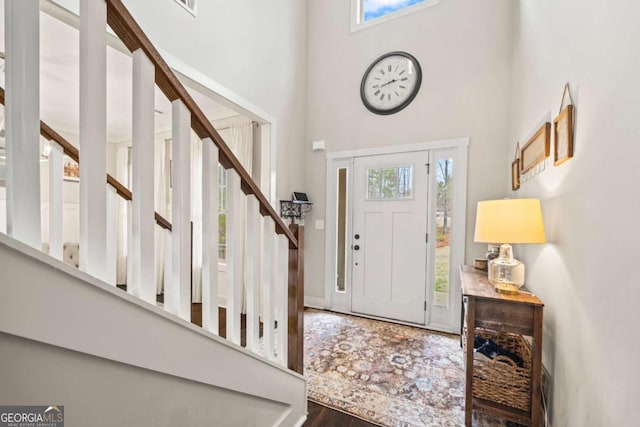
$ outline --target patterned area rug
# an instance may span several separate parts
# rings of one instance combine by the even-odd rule
[[[464,425],[464,384],[463,355],[458,336],[431,332],[422,329],[329,312],[307,309],[304,316],[305,330],[305,375],[308,380],[310,400],[350,414],[378,425],[398,427],[411,426],[457,427]],[[484,416],[480,419],[474,419],[474,426],[504,426],[511,425]]]

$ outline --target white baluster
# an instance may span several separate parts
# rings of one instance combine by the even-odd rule
[[[274,229],[271,250],[273,253],[273,266],[271,270],[270,305],[270,312],[273,317],[273,319],[269,326],[273,331],[272,335],[273,339],[268,356],[270,360],[276,361],[276,350],[280,337],[275,335],[275,325],[278,324],[278,329],[280,326],[279,322],[280,318],[279,277],[280,264],[282,256],[279,252],[279,246],[277,234],[275,234],[275,226]]]
[[[5,42],[6,58],[5,75],[6,91],[5,95],[6,143],[7,233],[13,237],[37,249],[41,248],[40,166],[39,159],[40,154],[39,57],[39,3],[34,1],[5,1]]]
[[[278,257],[277,291],[278,299],[278,311],[277,320],[278,326],[277,347],[277,360],[282,366],[287,367],[288,355],[288,348],[287,344],[288,340],[288,253],[288,238],[284,235],[277,235],[276,242]]]
[[[49,254],[56,259],[63,260],[63,224],[64,222],[63,217],[64,213],[63,204],[64,172],[64,156],[62,147],[50,140],[49,168]]]
[[[126,235],[126,243],[127,247],[126,260],[126,269],[127,271],[126,276],[127,290],[131,282],[133,277],[137,274],[135,269],[139,268],[139,263],[135,262],[131,255],[133,251],[133,241],[131,237],[133,233],[132,226],[132,202],[127,200],[126,203],[126,213],[127,217],[126,224],[127,228]]]
[[[252,351],[257,353],[259,349],[259,322],[260,300],[259,273],[260,275],[260,222],[259,203],[255,195],[247,195],[247,226],[245,236],[245,272],[247,300],[246,309],[246,347]]]
[[[191,146],[190,135],[191,130],[190,113],[184,104],[179,99],[172,102],[172,120],[173,124],[172,139],[172,240],[172,279],[165,288],[165,304],[166,310],[188,321],[191,319],[191,241],[190,214],[191,210],[190,161]]]
[[[240,177],[234,169],[227,169],[227,193],[226,197],[227,207],[226,224],[227,266],[226,306],[226,338],[239,346],[241,337],[241,313],[242,303],[243,275],[242,249],[243,241],[242,236],[243,224],[242,199],[244,195],[241,190],[241,182]]]
[[[119,201],[119,197],[115,188],[108,186],[107,191],[108,205],[107,214],[107,222],[106,261],[106,282],[115,287],[117,280],[117,241],[118,243],[117,229],[118,225],[117,220]]]
[[[168,230],[162,229],[165,235],[164,256],[164,270],[163,274],[164,280],[163,284],[165,303],[162,304],[166,306],[166,298],[168,291],[168,289],[172,289],[174,285],[173,284],[174,282],[172,270],[172,258],[173,254],[172,247],[172,232]]]
[[[108,280],[106,270],[106,216],[107,190],[105,182],[106,170],[106,3],[102,1],[88,0],[80,0],[80,7],[80,165],[80,251],[79,260],[81,269],[102,280]]]
[[[203,224],[202,231],[203,253],[202,276],[202,324],[203,328],[215,334],[219,334],[219,315],[218,264],[218,244],[219,240],[218,205],[218,149],[211,139],[207,138],[202,141],[202,151],[203,155],[202,164],[202,187],[203,195],[202,210]]]
[[[273,349],[274,323],[273,294],[275,262],[274,244],[275,236],[275,224],[272,217],[264,217],[263,240],[263,254],[262,277],[262,298],[263,306],[262,310],[263,332],[263,339],[264,357],[271,360],[274,358]]]
[[[134,269],[134,275],[128,287],[128,292],[148,302],[155,304],[156,292],[154,246],[155,248],[154,187],[154,116],[155,70],[152,63],[140,48],[133,53],[133,72],[132,169],[132,188],[133,192],[132,209],[132,251],[129,256],[131,260],[139,266]]]

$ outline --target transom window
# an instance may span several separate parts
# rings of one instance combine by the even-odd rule
[[[422,9],[439,4],[440,0],[352,0],[352,5],[351,12],[352,16],[351,23],[351,31],[355,31],[369,27]]]
[[[196,12],[196,0],[175,0],[176,2],[182,6],[188,11],[195,16]]]

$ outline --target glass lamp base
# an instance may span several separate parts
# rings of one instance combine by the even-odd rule
[[[511,245],[505,244],[500,247],[500,256],[490,261],[489,264],[488,279],[494,286],[497,292],[509,294],[517,294],[519,290],[524,284],[525,268],[523,263],[513,258]]]
[[[513,295],[514,294],[518,294],[521,286],[511,283],[494,283],[494,288],[498,293],[509,294]]]

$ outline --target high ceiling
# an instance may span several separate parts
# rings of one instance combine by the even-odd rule
[[[40,86],[41,118],[55,130],[78,134],[79,120],[79,34],[78,30],[42,12],[40,16]],[[131,140],[132,91],[132,58],[108,46],[107,51],[107,139],[111,142],[121,142]],[[169,130],[171,125],[171,104],[156,87],[155,107],[156,127],[157,132]],[[230,110],[210,98],[188,88],[193,98],[207,116],[222,115]],[[4,28],[0,31],[0,50],[4,52]],[[4,27],[4,15],[0,20],[0,26]],[[4,72],[0,80],[4,87]],[[4,8],[0,8],[0,15],[4,14]]]

